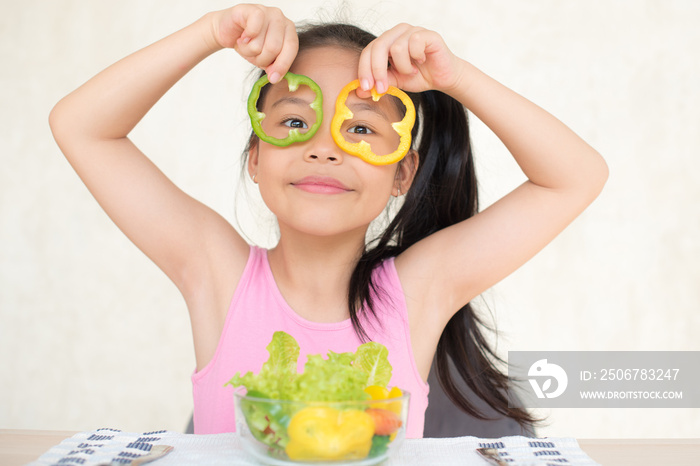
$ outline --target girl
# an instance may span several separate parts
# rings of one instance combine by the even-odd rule
[[[190,314],[197,367],[193,379],[195,433],[234,431],[231,389],[222,387],[235,372],[257,371],[268,356],[264,348],[275,330],[291,332],[301,346],[300,367],[306,354],[351,351],[368,338],[387,345],[393,369],[392,383],[411,392],[407,436],[421,438],[428,391],[427,378],[435,353],[444,389],[463,410],[479,416],[474,404],[459,392],[447,369],[450,359],[470,388],[498,412],[512,417],[524,426],[533,420],[524,410],[508,408],[508,379],[492,365],[493,354],[468,303],[531,258],[591,203],[605,184],[608,169],[599,155],[559,121],[453,54],[437,33],[402,23],[376,38],[357,28],[339,25],[319,26],[299,33],[279,9],[238,4],[230,9],[209,13],[191,25],[114,64],[59,102],[50,114],[51,129],[61,149],[96,199],[125,234],[167,274],[184,296]],[[272,124],[308,130],[309,88],[292,93],[283,78],[288,71],[307,76],[317,83],[324,98],[321,125],[312,138],[281,148],[252,135],[247,146],[247,170],[279,224],[280,242],[269,252],[249,245],[222,217],[176,188],[127,137],[130,131],[165,92],[205,57],[224,48],[233,48],[250,63],[264,70],[270,81],[257,105],[262,112],[283,108],[285,117]],[[368,98],[371,88],[382,94],[392,85],[412,94],[419,120],[413,127],[414,145],[401,162],[385,165],[373,165],[342,150],[330,134],[335,100],[346,83],[359,79],[359,89],[348,98],[348,104],[387,121],[395,119],[396,109]],[[506,145],[529,180],[479,214],[465,107],[483,121]],[[365,242],[369,223],[384,210],[391,197],[406,198],[400,210],[377,241]],[[370,116],[347,121],[341,129],[346,138],[359,134],[375,137],[378,145],[395,143],[396,135],[373,130]]]

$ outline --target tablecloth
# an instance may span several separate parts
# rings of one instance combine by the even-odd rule
[[[259,463],[244,450],[239,437],[234,433],[203,435],[184,434],[171,431],[154,431],[141,433],[125,432],[115,429],[105,428],[86,432],[81,432],[53,447],[30,465],[35,466],[80,464],[88,466],[107,463],[126,464],[133,458],[145,454],[154,444],[167,444],[175,447],[171,453],[157,460],[157,466],[190,464],[213,465],[255,465]],[[496,439],[485,439],[473,437],[406,439],[394,456],[383,464],[387,466],[438,465],[467,465],[482,466],[489,464],[474,451],[480,447],[497,448],[500,454],[510,464],[521,466],[562,466],[601,466],[585,455],[574,438],[531,438],[515,436]]]

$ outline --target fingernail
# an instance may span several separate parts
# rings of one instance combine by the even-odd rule
[[[277,72],[273,72],[272,74],[268,76],[269,82],[273,84],[278,83],[281,77],[279,73]]]
[[[365,91],[367,91],[371,90],[371,87],[368,79],[362,79],[361,82],[361,89]]]
[[[376,89],[379,94],[384,94],[387,90],[387,85],[382,81],[375,83],[375,85]]]

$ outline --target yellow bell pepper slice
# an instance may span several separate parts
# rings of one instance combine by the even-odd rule
[[[374,165],[388,165],[398,162],[409,152],[411,144],[411,131],[415,122],[415,108],[411,99],[406,93],[395,87],[391,86],[385,93],[399,98],[406,108],[406,112],[402,121],[393,123],[392,126],[400,137],[398,148],[389,155],[378,155],[373,152],[370,144],[365,141],[361,141],[357,143],[351,143],[346,140],[339,131],[343,122],[353,117],[352,111],[347,107],[346,102],[350,92],[358,88],[360,84],[358,79],[343,87],[336,101],[335,113],[331,123],[331,134],[337,145],[346,152]],[[385,94],[379,94],[374,87],[371,91],[373,101],[377,101]]]
[[[311,406],[303,409],[294,414],[290,421],[287,431],[290,440],[284,450],[290,459],[304,461],[343,460],[354,460],[366,458],[371,448],[375,427],[372,417],[364,411],[358,410],[340,410],[328,407],[315,407]]]
[[[369,394],[372,400],[382,400],[388,398],[389,392],[388,388],[381,386],[375,385],[365,387],[364,391]]]
[[[382,400],[393,399],[401,397],[403,393],[399,387],[392,387],[390,391],[387,387],[375,386],[367,386],[364,391],[370,395],[372,400]],[[392,401],[394,402],[373,403],[369,406],[372,408],[389,410],[398,415],[400,415],[402,410],[402,401]]]

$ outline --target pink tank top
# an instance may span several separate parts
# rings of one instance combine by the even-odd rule
[[[243,374],[249,371],[257,373],[269,356],[266,347],[275,331],[282,330],[293,336],[300,345],[298,371],[302,371],[308,354],[326,354],[330,351],[339,352],[354,352],[362,342],[356,335],[350,320],[334,323],[319,323],[306,320],[295,313],[283,298],[274,280],[268,261],[266,250],[252,246],[248,261],[232,300],[216,352],[207,366],[192,375],[194,406],[194,433],[201,434],[235,432],[235,416],[232,385],[223,386],[238,372]],[[388,348],[392,372],[391,386],[397,386],[411,393],[406,433],[408,438],[419,438],[423,437],[424,417],[428,402],[428,384],[420,377],[413,357],[405,299],[392,258],[384,262],[373,272],[376,283],[381,283],[386,293],[374,300],[379,322],[362,320],[362,324],[372,341],[381,343]]]

